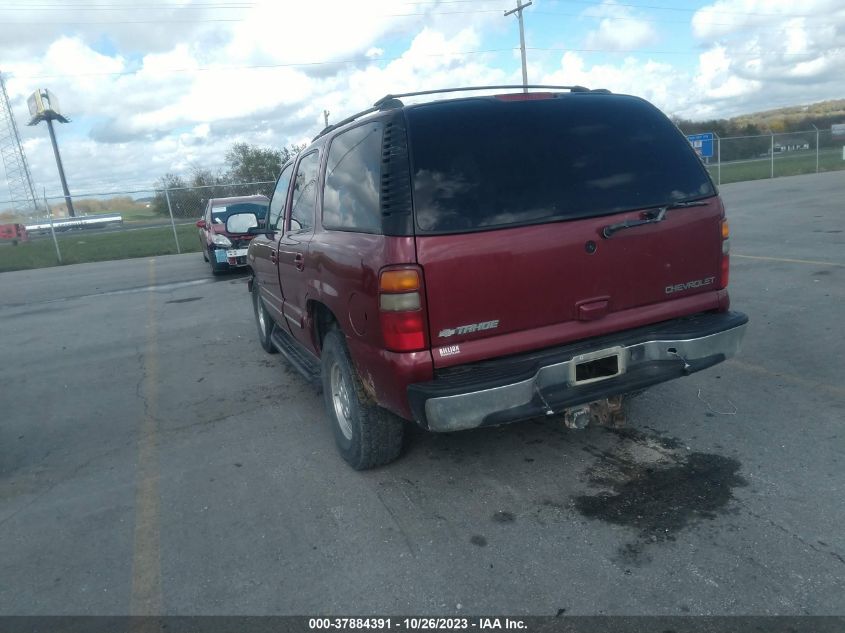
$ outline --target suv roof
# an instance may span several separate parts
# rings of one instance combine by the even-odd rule
[[[661,111],[640,97],[578,86],[531,85],[524,93],[522,85],[496,85],[432,90],[386,95],[369,108],[324,129],[299,156],[333,143],[335,138],[355,128],[378,121],[384,125],[379,183],[381,220],[380,230],[384,235],[405,236],[429,233],[488,230],[520,224],[528,219],[514,217],[516,198],[502,195],[501,186],[514,180],[497,176],[475,181],[475,197],[443,189],[442,183],[420,181],[417,177],[462,155],[468,166],[485,163],[484,155],[471,155],[487,143],[509,143],[505,137],[471,136],[475,125],[460,125],[448,135],[452,145],[444,158],[442,144],[429,142],[443,131],[437,120],[453,127],[462,116],[484,104],[497,105],[483,114],[498,112],[499,119],[509,116],[507,110],[524,106],[533,115],[520,123],[535,141],[568,164],[579,165],[581,189],[561,192],[556,178],[538,165],[522,184],[539,196],[534,202],[548,208],[551,215],[531,219],[533,223],[597,214],[603,214],[710,196],[716,189],[685,138]],[[488,216],[514,216],[510,222],[493,222],[480,216],[472,226],[462,227],[420,223],[420,217],[435,209],[438,216],[456,215],[455,205],[486,210]],[[551,143],[552,134],[535,129],[555,105],[573,104],[565,120],[573,124],[556,131],[569,136]],[[444,99],[434,99],[405,105],[399,97],[484,90],[492,94],[472,94]],[[632,158],[657,140],[665,150],[644,161]],[[684,187],[665,188],[678,183],[660,175],[672,171]],[[591,146],[584,147],[580,136],[590,129]],[[521,133],[508,125],[511,146]],[[639,180],[646,185],[636,188],[619,178]],[[640,127],[626,120],[627,116],[640,116]],[[410,140],[421,129],[428,129],[416,143]],[[499,200],[499,211],[494,214],[490,199]],[[580,117],[587,123],[574,127],[573,117]],[[479,124],[482,119],[470,113],[471,120]],[[526,165],[537,158],[528,155]]]
[[[537,93],[527,93],[528,89],[537,90],[552,90],[569,91],[569,93],[585,93],[612,94],[606,89],[590,89],[579,85],[567,86],[545,85],[541,84],[517,85],[502,85],[476,86],[453,88],[445,88],[386,95],[374,103],[372,107],[365,109],[323,129],[319,134],[312,139],[312,143],[329,133],[344,127],[370,114],[431,103],[415,104],[406,105],[400,99],[404,97],[440,94],[456,92],[467,92],[493,90],[523,90],[525,94],[539,94]],[[500,95],[482,95],[474,98],[496,97]],[[441,101],[460,100],[468,97],[458,97],[453,99],[445,99]],[[513,93],[516,98],[521,93]]]

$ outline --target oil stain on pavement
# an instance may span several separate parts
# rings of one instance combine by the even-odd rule
[[[739,474],[741,465],[737,460],[716,454],[692,452],[671,438],[644,434],[634,429],[613,430],[620,440],[609,450],[600,450],[593,447],[585,447],[598,458],[584,475],[588,483],[604,490],[595,494],[578,496],[573,499],[574,507],[585,517],[632,528],[638,532],[635,540],[619,548],[619,561],[629,564],[640,564],[648,561],[643,549],[652,544],[674,539],[678,532],[702,520],[711,520],[728,511],[734,489],[748,484]]]

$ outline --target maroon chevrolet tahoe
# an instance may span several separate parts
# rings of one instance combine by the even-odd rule
[[[399,456],[406,420],[432,431],[454,431],[560,414],[569,427],[621,421],[622,396],[715,365],[738,352],[748,318],[728,309],[729,233],[723,204],[703,165],[680,131],[658,109],[640,98],[571,86],[568,91],[513,93],[404,105],[396,94],[385,97],[372,108],[327,128],[281,172],[270,204],[268,221],[249,245],[250,285],[261,344],[267,352],[279,351],[303,374],[322,385],[325,404],[341,455],[357,470],[387,463]]]

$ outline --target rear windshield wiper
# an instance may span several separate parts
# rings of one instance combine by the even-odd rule
[[[643,225],[662,222],[665,218],[668,210],[679,208],[685,208],[697,206],[706,206],[709,202],[701,200],[696,201],[682,201],[663,206],[654,211],[647,212],[645,219],[635,220],[628,220],[619,223],[606,226],[602,229],[602,234],[605,238],[609,238],[615,233],[622,230]]]

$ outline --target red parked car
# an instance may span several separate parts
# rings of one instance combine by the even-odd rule
[[[13,224],[0,224],[0,239],[7,240],[11,240],[15,242],[25,242],[29,241],[29,237],[26,228],[23,224],[15,223]]]
[[[203,217],[196,222],[204,260],[209,263],[213,273],[217,274],[246,266],[247,247],[254,236],[247,233],[245,228],[242,232],[236,226],[231,232],[226,222],[230,216],[237,214],[254,214],[258,226],[263,225],[266,219],[269,199],[262,195],[238,197],[214,198],[208,201]]]
[[[722,202],[707,172],[684,136],[657,108],[640,98],[572,86],[568,92],[523,92],[404,105],[395,95],[383,98],[371,109],[326,129],[282,171],[271,200],[268,221],[249,246],[250,285],[261,344],[267,352],[280,351],[305,375],[322,384],[325,403],[340,453],[355,469],[370,468],[398,457],[407,420],[433,431],[454,431],[560,414],[570,427],[621,420],[623,395],[711,367],[738,352],[748,318],[728,308],[729,230]]]

